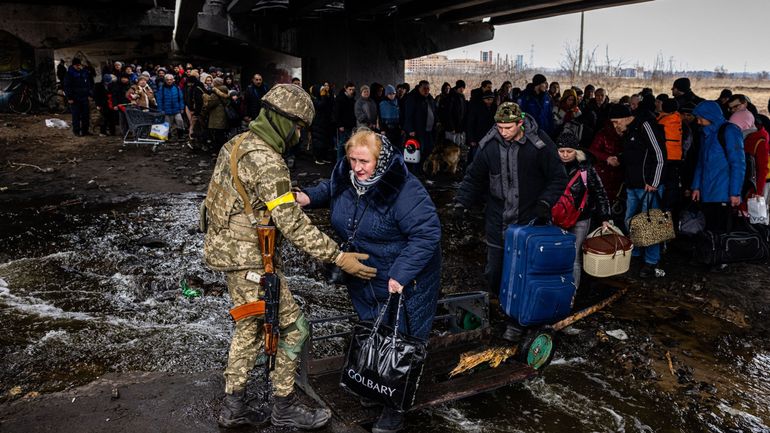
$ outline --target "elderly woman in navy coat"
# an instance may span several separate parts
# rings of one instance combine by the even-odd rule
[[[408,171],[402,157],[383,135],[364,129],[354,134],[345,146],[346,158],[337,163],[330,179],[297,195],[297,200],[301,205],[311,207],[330,207],[332,228],[344,240],[348,240],[350,250],[368,254],[367,265],[377,268],[377,277],[367,281],[346,275],[346,284],[354,307],[361,320],[375,320],[390,294],[403,293],[407,318],[397,325],[402,333],[425,340],[429,337],[438,299],[441,261],[440,246],[441,229],[435,207],[421,182]],[[372,431],[399,431],[403,422],[402,415],[386,409]],[[388,323],[393,326],[396,304],[389,307]]]

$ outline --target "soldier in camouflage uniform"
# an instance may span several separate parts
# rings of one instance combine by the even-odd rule
[[[263,293],[258,277],[264,272],[255,225],[267,210],[281,235],[312,256],[324,262],[335,262],[343,271],[368,280],[376,274],[376,269],[360,264],[369,256],[362,254],[341,252],[337,244],[313,225],[294,200],[288,169],[281,154],[297,143],[300,128],[311,124],[315,112],[309,95],[296,85],[282,84],[271,89],[262,100],[264,108],[249,126],[249,131],[234,138],[220,150],[205,201],[205,214],[207,225],[204,248],[204,258],[210,269],[226,272],[228,291],[235,307],[255,302]],[[308,334],[308,323],[292,296],[280,269],[280,261],[276,259],[276,272],[280,280],[280,305],[279,310],[280,336],[275,369],[271,374],[274,402],[270,421],[275,425],[309,429],[321,427],[328,422],[331,413],[326,409],[312,409],[298,402],[293,389],[298,358]],[[219,418],[220,425],[226,427],[264,424],[264,416],[245,402],[245,390],[248,374],[253,369],[264,342],[262,322],[265,316],[256,315],[237,320],[225,372],[225,398]],[[248,197],[248,204],[244,205],[243,195]],[[235,180],[232,168],[238,172]]]

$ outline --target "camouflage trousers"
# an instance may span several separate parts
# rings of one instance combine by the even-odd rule
[[[295,375],[299,360],[298,355],[308,332],[297,326],[298,319],[304,320],[300,309],[294,300],[283,276],[279,272],[280,288],[280,305],[279,309],[280,339],[277,352],[275,370],[270,373],[273,395],[283,397],[289,395],[293,390]],[[225,392],[230,393],[245,389],[249,372],[253,369],[258,358],[263,352],[264,342],[263,317],[249,317],[236,322],[234,333],[232,337],[227,366],[224,373],[225,379]],[[226,277],[229,294],[235,306],[256,301],[263,292],[259,284],[245,279],[248,270],[226,272]],[[253,270],[262,273],[261,269]]]

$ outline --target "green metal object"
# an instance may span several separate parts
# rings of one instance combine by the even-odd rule
[[[529,347],[527,355],[527,364],[533,368],[538,369],[547,363],[551,355],[553,347],[553,343],[552,336],[546,333],[541,333],[536,336]]]
[[[181,279],[179,284],[182,291],[182,295],[187,298],[193,298],[201,296],[201,291],[198,289],[190,287],[185,279]]]
[[[480,327],[482,323],[480,318],[474,314],[470,312],[466,312],[463,316],[462,322],[462,326],[464,330],[472,330],[476,329]]]

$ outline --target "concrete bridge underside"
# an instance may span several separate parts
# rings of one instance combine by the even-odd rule
[[[301,58],[303,80],[308,83],[330,80],[351,80],[357,83],[376,81],[390,83],[403,82],[404,60],[492,39],[494,35],[494,26],[598,8],[634,3],[648,0],[390,0],[378,1],[356,0],[338,1],[316,0],[179,0],[174,41],[179,49],[186,52],[205,52],[212,50],[243,59],[246,47],[257,46]]]
[[[0,18],[0,35],[10,35],[29,50],[39,88],[50,87],[53,82],[53,52],[64,48],[97,47],[100,52],[109,54],[114,46],[114,58],[206,58],[215,63],[241,66],[244,77],[287,63],[302,67],[303,81],[308,84],[331,80],[339,84],[343,81],[396,83],[403,81],[404,60],[492,39],[495,26],[585,10],[639,2],[648,0],[296,0],[122,0],[119,7],[110,0],[29,0],[24,2],[5,3]],[[4,56],[0,56],[0,73],[9,71],[13,65],[4,65]],[[0,44],[12,45],[6,37],[0,37]]]

